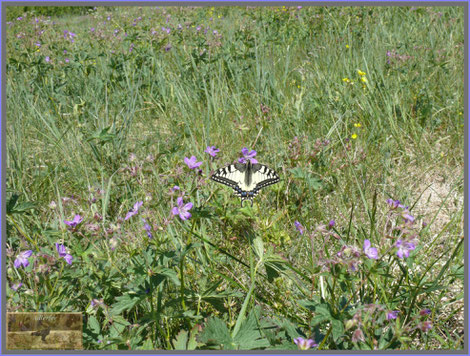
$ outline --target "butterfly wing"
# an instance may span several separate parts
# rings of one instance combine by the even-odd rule
[[[216,182],[223,184],[230,187],[234,190],[236,195],[241,195],[242,191],[243,181],[244,183],[245,175],[246,165],[237,163],[238,164],[231,164],[217,170],[210,178]]]
[[[262,188],[276,183],[280,181],[279,177],[275,171],[264,165],[258,163],[250,166],[247,164],[235,163],[219,169],[211,176],[211,179],[217,182],[231,187],[236,195],[240,197],[243,205],[243,200],[250,200],[253,204],[253,199],[259,192]]]
[[[255,185],[253,191],[257,194],[259,190],[267,186],[278,183],[280,179],[277,173],[273,170],[266,166],[262,164],[255,164],[252,166],[253,170],[253,176],[252,180]]]

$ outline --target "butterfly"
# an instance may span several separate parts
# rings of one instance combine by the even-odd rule
[[[241,198],[241,206],[243,206],[243,200],[251,200],[251,206],[253,206],[253,199],[259,192],[262,188],[279,182],[281,180],[275,171],[260,163],[252,163],[249,159],[245,163],[237,163],[231,164],[217,170],[210,178],[216,182],[223,184],[232,188],[235,194]]]

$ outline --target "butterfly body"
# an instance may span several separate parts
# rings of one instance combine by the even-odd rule
[[[231,164],[217,170],[211,177],[213,181],[229,186],[234,190],[234,194],[240,197],[242,206],[244,200],[250,200],[253,206],[253,198],[259,193],[260,189],[272,184],[279,182],[279,177],[275,171],[262,164],[257,163],[253,164],[249,160],[245,163],[239,163]]]

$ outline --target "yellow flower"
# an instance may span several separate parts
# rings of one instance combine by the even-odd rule
[[[362,125],[360,123],[356,123],[353,125],[357,128],[361,127]]]
[[[350,81],[350,79],[346,77],[341,80],[344,82],[349,83]]]
[[[366,74],[366,73],[360,70],[357,71],[360,76],[365,76]]]
[[[351,47],[347,44],[346,43],[346,48],[349,49]]]
[[[462,112],[459,112],[459,115],[462,115]]]
[[[300,85],[296,85],[298,86],[296,87],[300,89],[302,87]]]
[[[354,139],[358,138],[357,137],[357,134],[353,133],[355,134],[352,134],[351,138]]]
[[[360,79],[363,83],[367,83],[368,81],[366,77],[361,77]]]

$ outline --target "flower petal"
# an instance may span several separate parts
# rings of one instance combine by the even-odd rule
[[[177,200],[177,205],[181,208],[183,205],[183,199],[182,197],[178,197]]]

